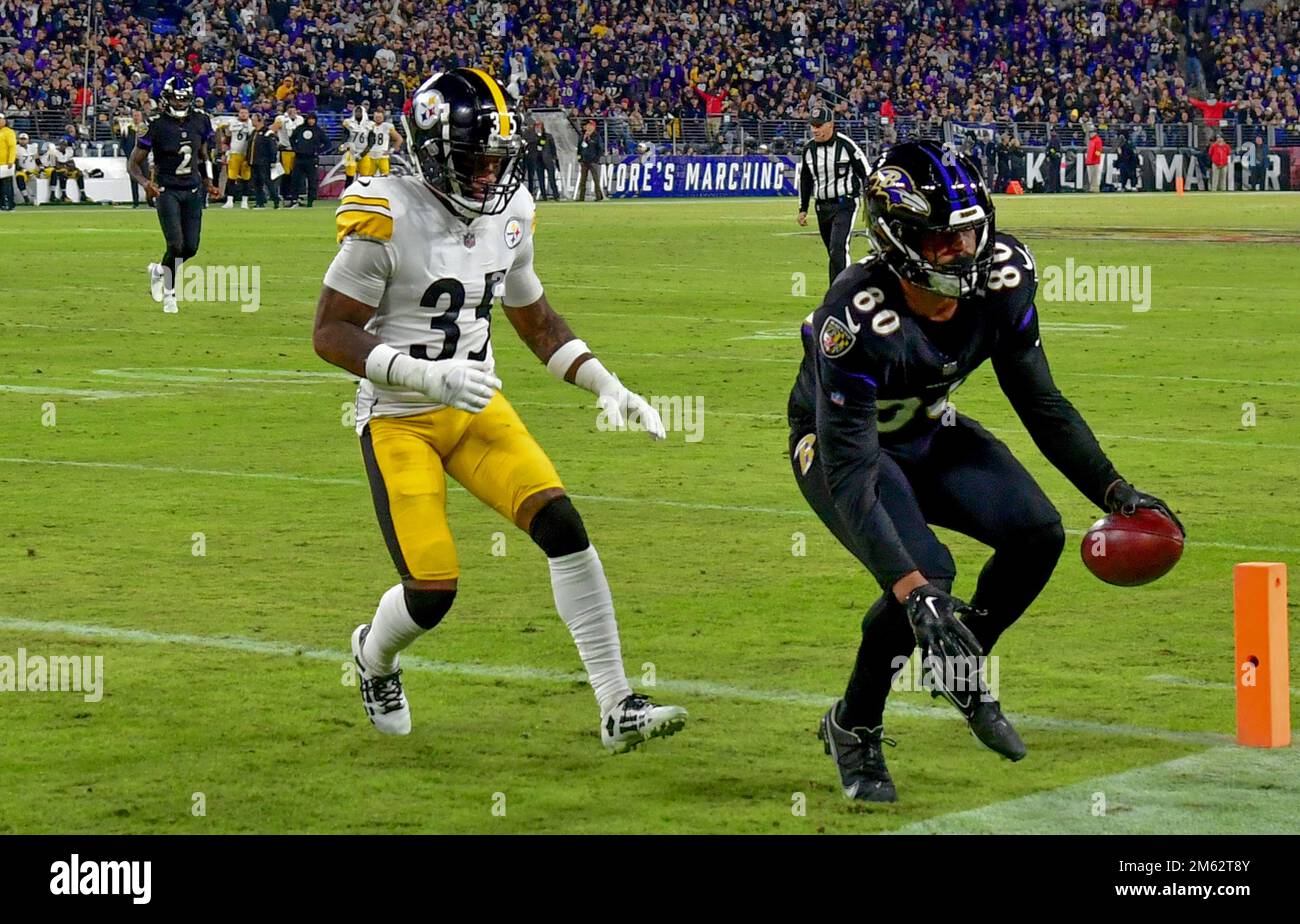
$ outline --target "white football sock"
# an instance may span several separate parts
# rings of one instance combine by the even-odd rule
[[[399,584],[386,591],[379,603],[361,653],[366,667],[381,675],[393,674],[398,668],[398,654],[427,631],[413,620],[406,605],[403,586]]]
[[[602,715],[632,692],[625,674],[611,593],[599,558],[593,545],[582,551],[548,560],[556,608],[572,635],[587,672]]]

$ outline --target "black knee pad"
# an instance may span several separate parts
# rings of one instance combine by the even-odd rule
[[[456,590],[429,590],[404,587],[404,599],[409,613],[413,621],[422,628],[428,630],[433,629],[443,618],[451,607],[456,595]]]
[[[548,502],[533,518],[529,528],[529,535],[550,559],[583,551],[591,546],[582,519],[567,496],[561,496]]]

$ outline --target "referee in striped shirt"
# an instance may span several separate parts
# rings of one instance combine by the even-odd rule
[[[801,201],[797,221],[800,226],[806,226],[809,199],[815,196],[819,230],[829,255],[829,277],[832,283],[850,260],[850,235],[870,167],[862,150],[847,136],[836,131],[831,111],[822,105],[813,109],[810,118],[812,139],[805,146],[801,155],[800,188]]]

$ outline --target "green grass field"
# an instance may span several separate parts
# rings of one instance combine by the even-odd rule
[[[785,460],[784,406],[799,354],[798,325],[820,295],[826,263],[819,239],[796,228],[791,201],[543,203],[536,262],[552,303],[628,385],[646,394],[704,397],[703,440],[598,431],[590,395],[552,380],[499,318],[495,340],[505,391],[557,465],[605,561],[618,607],[629,676],[692,712],[686,732],[616,759],[600,749],[595,708],[567,631],[553,611],[544,559],[526,538],[461,491],[449,510],[464,572],[455,610],[404,659],[415,731],[399,741],[374,734],[344,673],[349,635],[395,578],[370,506],[356,436],[343,420],[354,386],[313,355],[309,331],[321,277],[334,251],[331,210],[206,213],[199,263],[260,265],[261,308],[185,303],[170,317],[149,299],[145,267],[162,249],[150,210],[51,208],[0,215],[0,655],[103,655],[105,694],[0,693],[0,832],[1293,832],[1300,779],[1296,750],[1251,751],[1233,745],[1232,564],[1298,558],[1300,200],[1280,193],[1001,198],[998,224],[1029,243],[1039,264],[1150,264],[1153,307],[1039,300],[1046,348],[1059,381],[1129,480],[1172,501],[1191,537],[1173,574],[1147,588],[1117,589],[1095,580],[1079,562],[1079,534],[1098,514],[1038,455],[985,367],[956,393],[956,404],[1001,435],[1046,487],[1072,534],[1047,591],[999,646],[1002,701],[1031,749],[1015,766],[978,747],[953,711],[920,693],[895,694],[886,720],[899,804],[861,812],[846,803],[813,731],[824,707],[842,691],[874,584],[804,506]],[[960,567],[956,593],[969,596],[985,552],[971,541],[946,533]],[[808,295],[791,295],[804,272]]]

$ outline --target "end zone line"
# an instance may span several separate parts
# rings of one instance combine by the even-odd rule
[[[346,664],[352,655],[341,651],[234,636],[225,637],[164,633],[99,625],[0,617],[0,630],[79,636],[145,644],[181,645],[249,654],[300,658]],[[1010,717],[1022,728],[1172,741],[1182,743],[1217,745],[1232,741],[1227,734],[1195,732],[1010,713]],[[825,709],[837,698],[832,695],[792,691],[756,689],[704,681],[660,679],[653,689],[697,697],[775,703]],[[425,673],[534,682],[571,684],[588,680],[585,675],[517,665],[497,665],[449,662],[403,655],[403,670]],[[886,706],[889,714],[946,721],[962,721],[953,709],[920,706],[895,699]]]

